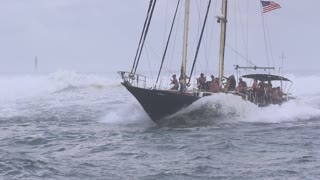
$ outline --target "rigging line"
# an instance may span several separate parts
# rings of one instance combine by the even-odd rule
[[[238,0],[235,0],[234,10],[234,14],[235,18],[234,16],[235,22],[234,21],[235,25],[235,30],[234,28],[235,32],[235,47],[236,51],[238,51],[237,48],[238,46],[237,45],[238,41],[237,43],[237,36],[238,38],[237,33],[237,3],[239,3]],[[239,54],[235,53],[235,57],[236,65],[238,65],[238,55]],[[237,76],[237,79],[239,79],[239,73],[238,68],[236,72]]]
[[[206,36],[205,41],[206,39],[205,46],[205,56],[206,64],[206,68],[209,69],[209,59],[210,59],[211,47],[212,43],[211,42],[213,32],[213,28],[211,28],[211,32],[209,34],[209,30],[208,28],[204,31],[206,31]],[[210,68],[210,69],[214,69],[212,68]],[[212,71],[211,73],[213,73]]]
[[[235,53],[241,58],[247,61],[247,63],[248,63],[255,66],[255,64],[244,56],[242,55],[233,48],[228,44],[225,45],[229,48],[231,49],[229,50],[231,50]]]
[[[172,32],[174,25],[174,24],[176,17],[180,2],[180,0],[178,0],[178,1],[175,12],[172,23],[169,34],[166,45],[163,55],[161,64],[158,74],[156,82],[156,86],[157,85],[159,78],[163,65],[166,54],[169,44]]]
[[[210,8],[211,0],[209,0],[208,6],[207,9],[206,14],[203,25],[200,36],[198,44],[196,51],[196,53],[194,59],[193,65],[191,70],[188,82],[188,84],[190,84],[190,80],[192,76],[193,71],[195,64],[195,63],[197,59],[198,54],[201,43],[202,38],[204,31],[208,15]]]
[[[168,2],[170,0],[167,0],[166,3],[165,19],[164,28],[163,36],[162,47],[166,47],[163,45],[165,45],[166,39],[167,23],[168,19],[168,5],[169,7]]]
[[[275,60],[274,59],[273,52],[271,44],[271,39],[270,32],[268,24],[268,18],[266,18],[266,27],[268,38],[270,53],[273,64],[274,67],[275,65]],[[275,68],[274,71],[275,73]]]
[[[205,66],[206,67],[205,72],[207,75],[209,65],[208,52],[208,39],[209,38],[205,38],[204,47],[204,52]],[[206,28],[205,32],[205,36],[207,37],[208,35],[208,31]]]
[[[210,39],[209,44],[209,48],[208,48],[209,50],[208,55],[209,59],[211,57],[211,53],[215,52],[213,51],[214,49],[214,33],[213,33],[215,28],[214,28],[216,23],[210,23],[212,24],[210,30],[211,28],[210,36],[209,41]],[[215,7],[213,11],[213,13],[210,13],[214,16],[215,15],[217,11],[218,5],[217,6],[218,1],[216,0],[214,5],[213,6]],[[212,68],[213,72],[211,73],[214,73],[214,69],[216,68]]]
[[[234,14],[235,18],[235,45],[236,51],[238,51],[237,48],[237,7],[235,4],[234,8],[235,6],[234,12],[235,10]],[[235,57],[236,61],[236,64],[238,64],[238,57],[236,53],[236,59]],[[236,0],[235,3],[239,2]]]
[[[246,49],[244,49],[246,53],[246,58],[244,59],[248,60],[249,59],[248,52],[248,46],[247,46],[248,44],[245,38],[245,34],[243,22],[241,21],[243,21],[241,7],[240,8],[240,3],[238,3],[239,14],[241,29],[242,36],[243,38],[242,37],[243,43],[243,47]],[[247,35],[248,37],[248,34]],[[248,38],[247,39],[248,41]]]
[[[173,60],[172,59],[174,58],[176,45],[177,40],[178,36],[179,33],[178,33],[180,18],[181,16],[182,15],[178,15],[176,24],[177,25],[174,33],[174,38],[171,53],[169,67],[172,67]],[[169,75],[168,73],[167,79],[169,79],[171,74],[172,74],[172,72],[170,68],[168,70]],[[180,14],[181,14],[181,7],[180,5],[178,10]],[[167,86],[169,86],[169,80],[167,83]]]
[[[211,44],[212,46],[211,42],[211,38],[213,34],[213,30],[212,28],[210,33],[209,29],[210,31],[210,28],[206,28],[205,31],[205,41],[204,46],[205,44],[204,53],[206,64],[206,72],[210,72],[208,73],[212,74],[214,73],[210,70],[212,69],[214,68],[210,68],[210,62],[209,64],[210,60]],[[210,13],[208,18],[210,19],[210,14],[213,14],[211,13]],[[212,19],[214,19],[213,17]],[[211,21],[213,22],[215,21]],[[215,23],[211,23],[213,24]],[[209,24],[208,25],[209,27]]]
[[[247,52],[246,53],[247,59],[249,59],[249,0],[247,0],[247,35],[246,33],[247,41],[247,45],[246,43],[247,47],[246,48]],[[248,65],[248,62],[247,63]]]
[[[154,0],[154,2],[152,6],[152,7],[148,21],[144,35],[141,47],[138,58],[136,64],[134,71],[134,73],[135,75],[140,59],[143,48],[146,38],[146,36],[147,36],[151,21],[155,7],[155,5],[157,1],[158,0]]]
[[[159,52],[156,50],[155,49],[151,44],[148,39],[147,41],[146,39],[146,43],[145,41],[146,45],[146,48],[148,48],[144,51],[148,51],[152,53],[154,57],[154,59],[155,59],[159,58],[160,60],[161,56],[160,54],[159,56]]]
[[[151,67],[149,55],[148,51],[146,51],[146,54],[148,62],[150,73],[151,79],[152,81],[150,82],[154,82],[153,79],[153,74],[151,69],[153,69]],[[148,40],[146,44],[148,46],[150,46],[148,42]],[[153,87],[153,86],[152,85],[152,87]]]
[[[268,68],[270,66],[269,59],[269,55],[267,43],[266,37],[265,24],[263,12],[262,5],[260,5],[262,21],[263,29],[264,36],[265,46],[267,58]]]
[[[134,60],[134,61],[131,72],[132,74],[137,60],[137,57],[141,47],[141,43],[144,35],[147,23],[147,22],[149,18],[150,11],[152,6],[153,0],[150,0],[149,7],[148,9],[146,18],[144,23],[142,32],[140,38],[138,46]]]
[[[198,22],[196,29],[195,27],[196,31],[196,32],[193,38],[193,40],[192,43],[190,43],[188,43],[192,45],[192,48],[190,49],[193,49],[193,45],[197,46],[199,40],[198,37],[200,36],[201,32],[202,25],[201,21],[202,23],[201,13],[202,5],[202,1],[196,1],[195,3],[197,8],[197,12],[195,14],[197,13],[197,24]],[[205,69],[202,65],[200,61],[199,64],[199,65],[202,70],[206,70]],[[193,43],[193,42],[195,42],[197,43]]]
[[[204,55],[205,59],[204,57],[205,63],[204,61],[205,67],[206,68],[203,68],[201,63],[200,61],[200,66],[204,69],[204,73],[207,74],[208,72],[208,65],[207,50],[207,39],[205,38],[203,43],[204,49],[203,47],[204,51]],[[203,8],[199,8],[198,10],[199,14],[198,18],[199,16],[198,27],[199,27],[198,29],[198,33],[199,35],[199,31],[201,30],[200,26],[201,28],[201,12],[202,14],[201,9]],[[200,7],[202,7],[202,1],[198,1],[200,2]]]
[[[201,1],[196,1],[195,3],[197,6],[196,5],[197,9],[197,20],[198,18],[197,23],[198,23],[197,26],[197,31],[193,41],[197,42],[195,41],[199,40],[197,38],[201,31]]]
[[[194,41],[198,42],[199,41],[198,38],[200,34],[202,29],[201,24],[201,8],[202,4],[201,2],[203,1],[196,1],[200,3],[198,5],[197,3],[198,19],[197,33],[196,36],[194,37]],[[206,66],[205,67],[203,66],[201,60],[198,65],[199,68],[199,65],[202,70],[203,71],[204,71],[206,75],[207,73],[207,68],[205,68]],[[204,45],[205,47],[205,42],[203,43]],[[196,43],[191,43],[194,44]]]
[[[198,21],[197,37],[199,34],[200,31],[201,33],[201,15],[202,11],[201,13],[202,5],[202,1],[196,1],[200,3],[199,4],[197,3],[198,19],[197,23]],[[204,69],[205,73],[206,74],[207,74],[207,70],[208,64],[207,66],[207,61],[206,61],[205,62],[205,68],[203,68],[201,63],[200,61],[200,66]],[[206,42],[202,43],[204,44],[204,51],[206,48]],[[206,59],[205,57],[205,61]]]

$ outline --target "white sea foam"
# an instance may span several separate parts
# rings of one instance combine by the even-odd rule
[[[0,88],[0,102],[7,101],[17,100],[25,98],[34,97],[51,93],[59,92],[69,88],[98,88],[119,86],[119,79],[110,78],[106,76],[91,74],[77,73],[73,71],[67,71],[61,70],[54,73],[49,74],[45,75],[32,74],[24,75],[4,75],[0,76],[0,83],[2,88]]]
[[[100,119],[100,122],[104,123],[113,124],[131,124],[151,122],[149,118],[142,108],[138,103],[138,102],[133,99],[129,99],[127,103],[121,105],[113,106],[111,110],[107,112],[105,116]]]
[[[211,115],[206,109],[207,117],[208,119],[214,121],[216,117],[210,116],[215,113],[221,115],[220,119],[221,118],[232,120],[240,122],[256,122],[277,123],[290,121],[305,120],[320,116],[320,101],[313,99],[311,102],[309,98],[299,98],[288,102],[281,105],[273,105],[266,107],[261,108],[247,101],[243,101],[240,97],[236,97],[232,95],[228,94],[218,94],[206,97],[201,99],[197,101],[187,108],[177,113],[176,115],[183,114],[187,114],[193,111],[198,110],[202,108],[209,108],[209,111],[213,111]],[[320,100],[319,95],[316,99]]]
[[[188,113],[202,108],[209,108],[213,111],[233,120],[244,122],[259,122],[276,123],[281,122],[303,120],[307,120],[316,117],[320,117],[320,84],[316,83],[320,81],[320,76],[302,76],[296,77],[292,75],[289,78],[294,82],[291,88],[293,96],[297,97],[297,98],[281,105],[272,105],[264,108],[260,108],[250,102],[244,101],[239,97],[235,97],[231,95],[225,94],[219,94],[212,96],[206,97],[201,99],[182,111],[178,112],[178,114]]]

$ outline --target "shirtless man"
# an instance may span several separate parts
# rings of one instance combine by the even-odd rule
[[[171,82],[172,85],[173,83],[173,88],[172,86],[171,90],[178,90],[179,86],[178,79],[177,81],[176,76],[175,73],[172,77]]]
[[[198,81],[198,85],[199,89],[204,90],[205,88],[206,78],[205,78],[203,73],[201,73],[199,78],[197,79]]]

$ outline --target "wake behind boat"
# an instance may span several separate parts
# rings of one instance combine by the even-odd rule
[[[226,43],[227,13],[227,0],[222,0],[222,16],[217,16],[217,20],[221,25],[219,59],[219,76],[215,77],[211,74],[211,81],[207,81],[203,73],[197,80],[197,84],[192,86],[190,81],[194,70],[198,55],[211,4],[211,0],[209,0],[202,28],[189,78],[186,74],[188,38],[190,2],[190,0],[185,0],[184,31],[183,50],[181,67],[179,80],[176,79],[176,75],[173,76],[172,82],[173,86],[170,90],[157,87],[158,82],[166,55],[167,50],[170,40],[176,17],[180,4],[180,0],[178,0],[166,46],[163,55],[159,71],[155,85],[148,88],[146,76],[136,73],[140,58],[148,32],[156,2],[156,0],[151,0],[137,50],[131,72],[123,71],[118,72],[123,80],[122,84],[139,102],[148,115],[155,123],[160,124],[164,117],[169,116],[190,105],[201,98],[219,93],[229,93],[235,96],[240,96],[244,100],[249,101],[261,107],[267,106],[273,104],[282,104],[290,99],[289,91],[292,83],[289,79],[278,75],[273,75],[269,73],[257,74],[248,74],[240,76],[238,84],[234,75],[232,75],[227,78],[224,75],[224,56]],[[260,67],[254,66],[251,69],[261,69],[266,70],[275,68],[269,67]],[[249,69],[248,67],[241,67],[237,65],[236,69],[238,73],[240,68]],[[266,5],[263,0],[262,6]],[[289,86],[283,85],[289,83]],[[243,81],[244,78],[248,81]]]

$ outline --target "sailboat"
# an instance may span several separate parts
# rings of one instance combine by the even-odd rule
[[[289,93],[284,91],[282,85],[279,89],[273,88],[273,93],[277,92],[278,97],[276,101],[268,100],[266,95],[268,86],[275,81],[279,81],[281,85],[286,82],[292,83],[289,79],[279,75],[265,74],[247,74],[240,77],[263,82],[264,86],[263,88],[264,94],[258,98],[258,94],[254,88],[245,87],[245,92],[240,92],[235,89],[229,89],[223,86],[225,80],[229,83],[230,77],[225,79],[224,72],[224,61],[226,42],[227,14],[228,0],[222,0],[222,9],[221,16],[217,16],[217,22],[221,24],[220,38],[219,61],[219,69],[218,78],[216,78],[218,86],[218,92],[213,92],[211,88],[189,88],[190,80],[194,68],[194,64],[197,57],[208,15],[211,2],[211,0],[209,0],[197,48],[194,61],[189,78],[186,74],[187,57],[188,37],[190,6],[190,0],[185,0],[183,43],[182,61],[179,80],[180,88],[173,90],[165,90],[155,87],[147,87],[147,77],[143,75],[136,73],[137,68],[143,47],[146,38],[153,13],[156,4],[156,0],[150,0],[149,7],[140,40],[131,71],[120,71],[118,72],[123,80],[121,84],[135,97],[148,115],[156,124],[161,124],[161,121],[166,117],[174,114],[180,110],[190,105],[201,98],[214,95],[218,93],[228,93],[237,96],[241,96],[244,100],[249,101],[261,107],[270,105],[271,104],[282,104],[290,99]],[[174,16],[173,21],[166,46],[159,72],[158,77],[156,82],[158,82],[159,77],[167,49],[173,26],[177,13],[180,2],[179,0],[177,6]],[[269,67],[242,67],[236,64],[236,70],[243,69],[273,69]],[[260,89],[260,84],[256,86]]]

